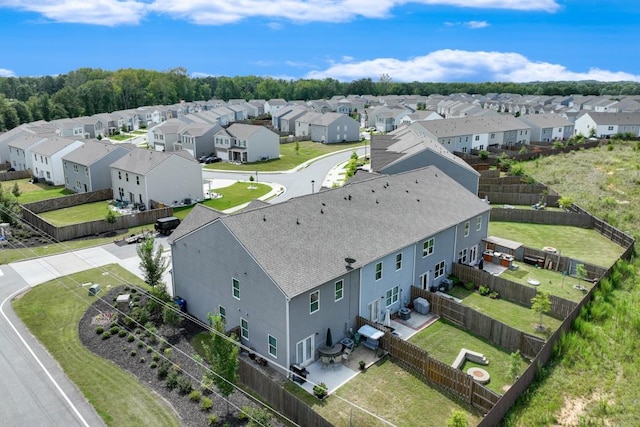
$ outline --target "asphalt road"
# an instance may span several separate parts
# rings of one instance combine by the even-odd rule
[[[12,310],[11,303],[13,296],[31,287],[58,277],[115,262],[140,276],[135,245],[118,246],[110,244],[94,248],[0,266],[0,386],[2,390],[0,401],[0,423],[4,426],[100,426],[105,425],[93,408],[70,380],[66,376],[58,364],[29,332]],[[259,173],[259,181],[274,182],[284,186],[286,191],[269,202],[276,203],[318,191],[324,182],[331,186],[330,172],[336,165],[349,160],[352,150],[333,154],[315,161],[294,172]],[[208,178],[247,180],[247,173],[210,172],[204,169],[204,178]],[[158,238],[158,242],[168,247],[163,238]],[[358,155],[364,155],[364,148],[359,148]],[[165,281],[171,280],[167,275]]]

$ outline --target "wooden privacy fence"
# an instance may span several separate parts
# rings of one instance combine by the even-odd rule
[[[415,287],[411,287],[411,300],[420,297],[427,299],[430,304],[431,311],[441,317],[456,324],[475,335],[483,338],[495,345],[509,352],[519,351],[525,357],[533,359],[544,343],[540,338],[527,334],[488,316],[478,312],[473,309],[446,298],[442,297],[435,293]],[[522,337],[528,338],[525,342]]]
[[[61,209],[89,203],[112,199],[113,195],[111,188],[96,191],[76,194],[34,202],[23,205],[23,208],[25,208],[36,214],[53,210]]]
[[[12,172],[6,171],[0,172],[0,181],[8,181],[20,179],[30,178],[31,176],[31,172],[27,170],[23,170],[19,171],[10,171]],[[5,190],[11,191],[11,188],[7,189],[5,187]]]
[[[257,369],[244,359],[240,357],[238,373],[240,382],[244,385],[249,388],[273,409],[278,412],[283,414],[300,426],[319,427],[330,427],[333,425],[316,412],[304,402],[283,388],[281,384],[273,380],[268,376]]]
[[[592,215],[574,203],[570,208],[571,211],[591,216],[593,220],[593,228],[601,234],[613,242],[625,248],[632,246],[635,242],[634,238],[630,235],[622,231],[602,220]]]
[[[577,213],[572,213],[560,211],[525,209],[508,209],[494,206],[491,210],[491,221],[497,221],[514,222],[540,224],[571,226],[586,228],[592,228],[593,222],[590,216]],[[528,195],[515,195],[515,198],[509,197],[498,197],[488,194],[488,200],[494,205],[501,203],[512,204],[516,201],[519,202],[524,200]],[[502,198],[505,202],[499,202]],[[505,201],[508,199],[511,203]],[[484,198],[484,195],[479,196]]]
[[[478,286],[483,285],[489,287],[490,291],[498,292],[501,298],[526,307],[532,307],[531,299],[535,297],[538,291],[534,288],[530,287],[495,276],[485,271],[461,264],[452,264],[452,274],[465,283],[472,282]],[[551,307],[549,315],[562,321],[575,308],[576,303],[554,295],[550,295]]]
[[[567,272],[568,275],[575,275],[576,264],[583,264],[587,274],[586,279],[594,282],[604,274],[608,270],[602,267],[568,257],[562,256],[561,253],[553,254],[537,249],[524,246],[523,257],[529,257],[543,259],[544,266],[548,269],[563,272]]]
[[[484,413],[489,411],[498,400],[500,396],[482,385],[474,381],[472,377],[464,372],[429,356],[428,352],[392,334],[389,329],[358,316],[356,320],[357,329],[366,324],[383,331],[385,335],[380,339],[380,347],[389,353],[394,360],[405,369],[424,381],[444,391],[457,397],[465,402],[474,406]]]
[[[481,198],[487,197],[489,201],[492,205],[498,205],[503,204],[529,206],[540,202],[543,197],[545,201],[549,207],[557,207],[560,196],[535,194],[529,193],[530,194],[514,193],[488,192],[479,191],[477,195]]]
[[[546,186],[542,184],[508,183],[504,182],[493,184],[488,184],[481,181],[479,188],[479,192],[490,193],[515,193],[534,194],[539,195],[545,192],[552,194]],[[518,177],[508,177],[511,178],[520,178]]]

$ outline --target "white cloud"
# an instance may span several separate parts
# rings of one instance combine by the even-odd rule
[[[232,2],[201,0],[154,0],[149,9],[156,12],[203,25],[220,25],[238,22],[244,19],[255,17],[278,19],[284,19],[300,23],[313,22],[347,22],[359,17],[368,18],[386,18],[391,15],[392,9],[409,3],[429,6],[440,5],[465,8],[556,12],[560,7],[556,0],[380,0],[261,0],[236,0]]]
[[[469,21],[464,23],[465,26],[471,29],[479,29],[488,27],[491,25],[486,21]]]
[[[203,72],[193,72],[189,75],[193,78],[198,78],[213,77],[217,77],[217,75]]]
[[[440,5],[464,8],[556,12],[559,8],[558,0],[371,0],[236,0],[232,2],[204,0],[1,0],[0,7],[5,7],[39,13],[51,21],[70,23],[79,23],[112,26],[126,24],[137,24],[150,12],[168,15],[176,19],[183,19],[200,25],[220,25],[238,22],[248,18],[262,18],[280,20],[287,20],[300,23],[317,22],[348,22],[356,18],[390,18],[393,9],[408,4],[418,4],[426,6]],[[269,22],[268,26],[273,29],[281,29],[282,25],[277,22]]]
[[[364,78],[378,79],[381,74],[388,74],[395,81],[403,82],[416,81],[448,82],[463,81],[489,81],[512,82],[594,80],[605,81],[640,81],[640,75],[592,68],[585,72],[570,71],[563,65],[544,62],[534,62],[519,53],[452,50],[448,49],[431,52],[427,55],[404,60],[393,58],[380,58],[358,62],[331,63],[330,67],[322,71],[312,71],[305,77],[317,79],[332,78],[344,81],[348,81]]]
[[[11,70],[2,68],[0,68],[0,77],[15,77],[15,73]]]
[[[274,30],[280,30],[285,27],[282,24],[278,22],[271,22],[267,24],[268,27]]]
[[[7,7],[41,14],[46,18],[52,21],[64,23],[78,23],[111,26],[126,24],[138,24],[146,12],[147,5],[141,1],[131,0],[0,0],[0,7]]]
[[[285,63],[287,66],[303,68],[317,68],[317,64],[299,61],[286,60]]]

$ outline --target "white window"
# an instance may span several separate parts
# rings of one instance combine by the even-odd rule
[[[395,263],[396,267],[396,271],[401,269],[402,267],[402,253],[398,253],[397,255],[396,253],[396,261]]]
[[[396,286],[391,289],[389,289],[386,293],[386,305],[387,307],[397,302],[398,300],[399,288],[400,287]]]
[[[122,171],[118,171],[118,179],[121,180],[122,179],[121,172]]]
[[[434,278],[436,279],[444,275],[445,267],[445,262],[444,260],[435,265],[434,272]]]
[[[467,237],[469,235],[470,229],[470,222],[468,221],[466,221],[464,225],[464,237]]]
[[[476,231],[480,231],[482,227],[482,216],[478,216],[477,218],[476,225]]]
[[[480,139],[479,135],[475,135],[475,141],[479,141]]]
[[[343,298],[344,286],[343,280],[342,280],[335,282],[335,301],[338,301],[342,299]]]
[[[233,297],[239,300],[240,298],[240,285],[238,280],[234,278],[232,278],[232,291]]]
[[[423,247],[423,257],[429,256],[429,255],[433,254],[434,250],[434,238],[431,238],[424,242]]]
[[[137,185],[140,185],[140,177],[138,176],[136,176],[136,181]]]
[[[78,166],[77,164],[73,164],[73,173],[74,171],[77,175],[78,171]]]
[[[129,177],[128,173],[125,173],[125,178],[127,182],[129,181]]]
[[[76,188],[79,189],[81,188],[81,184],[80,180],[77,180],[76,183]]]
[[[277,340],[274,336],[268,335],[268,340],[269,354],[277,358]]]
[[[248,321],[245,319],[241,318],[241,335],[243,339],[249,340],[249,328]]]
[[[219,308],[219,314],[221,319],[225,324],[226,322],[226,308],[220,305]]]
[[[315,291],[310,294],[310,314],[312,314],[318,311],[319,311],[319,291]]]
[[[458,262],[464,264],[468,263],[467,262],[467,248],[465,248],[458,252]]]
[[[383,270],[382,262],[380,262],[376,264],[375,269],[375,279],[376,281],[381,279],[382,277],[382,268]]]

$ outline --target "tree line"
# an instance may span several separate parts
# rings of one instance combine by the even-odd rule
[[[327,99],[337,95],[419,95],[465,93],[473,94],[506,93],[529,95],[609,95],[613,96],[640,95],[640,82],[602,82],[590,81],[515,83],[495,82],[476,83],[394,82],[390,75],[382,75],[379,80],[365,78],[347,82],[343,82],[330,78],[319,80],[309,79],[287,80],[256,76],[215,76],[193,78],[188,76],[186,68],[176,68],[163,72],[141,69],[123,69],[112,71],[90,68],[82,68],[62,75],[35,77],[0,77],[0,131],[7,130],[24,123],[40,120],[48,121],[63,118],[86,116],[149,105],[168,105],[182,101],[208,100],[214,97],[220,99],[262,99],[283,98],[289,100]]]

